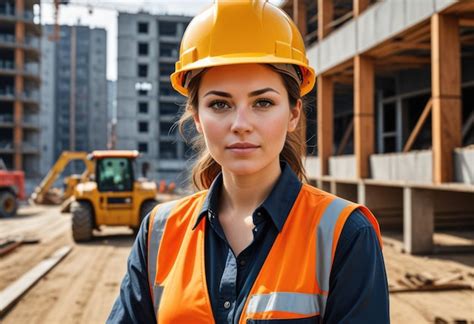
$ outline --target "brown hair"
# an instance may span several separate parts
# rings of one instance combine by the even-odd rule
[[[185,107],[185,111],[181,116],[179,122],[179,129],[186,142],[189,143],[196,152],[196,156],[195,163],[192,170],[192,182],[195,188],[199,190],[208,189],[221,170],[221,166],[214,160],[207,149],[202,135],[196,132],[193,117],[197,113],[198,105],[198,90],[204,71],[193,78],[190,82],[188,88],[188,98]],[[307,182],[307,178],[302,159],[306,149],[305,140],[305,130],[306,120],[304,104],[297,127],[294,131],[287,134],[283,149],[280,154],[280,160],[287,162],[292,169],[301,181]],[[288,94],[289,104],[292,110],[301,98],[300,93],[300,86],[293,78],[283,73],[279,73],[282,79]]]

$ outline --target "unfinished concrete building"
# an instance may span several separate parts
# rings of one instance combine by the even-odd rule
[[[454,228],[474,228],[474,95],[474,1],[432,0],[307,0],[288,0],[281,6],[294,19],[305,38],[310,64],[318,71],[317,86],[309,101],[317,103],[308,113],[308,155],[306,167],[312,181],[320,187],[343,197],[366,205],[374,211],[384,231],[394,229],[402,232],[401,240],[406,251],[413,253],[429,253],[439,248],[433,241],[434,231]]]
[[[39,166],[39,149],[38,136],[39,128],[38,123],[39,103],[40,71],[39,67],[40,57],[40,45],[41,27],[35,19],[34,6],[39,4],[40,0],[2,0],[0,4],[0,157],[9,169],[25,170],[28,185],[30,180],[39,176],[38,170]]]

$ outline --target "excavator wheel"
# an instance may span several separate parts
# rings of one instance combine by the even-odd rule
[[[0,191],[0,218],[4,218],[11,217],[15,216],[18,207],[18,203],[14,194],[9,191]]]
[[[74,241],[79,242],[87,241],[91,240],[92,236],[93,224],[93,215],[91,207],[87,202],[79,201],[74,201],[71,206],[72,216],[72,232]]]

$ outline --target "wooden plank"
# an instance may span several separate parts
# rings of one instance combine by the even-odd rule
[[[338,76],[334,76],[333,79],[334,83],[349,85],[352,85],[354,80],[353,77],[354,76],[336,75]]]
[[[336,155],[341,155],[345,148],[346,147],[351,135],[353,134],[354,124],[354,120],[352,119],[350,123],[346,129],[344,134],[339,145]]]
[[[426,65],[431,63],[431,61],[430,57],[410,56],[390,56],[392,57],[388,57],[384,58],[384,62],[387,64],[426,64]]]
[[[307,10],[306,1],[304,0],[293,0],[293,19],[304,39],[307,33]]]
[[[410,42],[398,41],[396,42],[392,42],[374,49],[370,51],[370,56],[380,58],[384,58],[387,56],[392,56],[400,52],[410,50],[423,50],[430,51],[432,46],[428,43],[420,43]]]
[[[403,40],[407,42],[417,42],[416,40],[420,39],[420,37],[428,37],[429,39],[430,33],[430,28],[431,28],[429,24],[427,24],[423,26],[419,26],[418,28],[412,30],[414,31],[410,33],[405,36]]]
[[[464,290],[462,289],[472,290],[473,288],[471,284],[467,283],[452,283],[448,284],[438,285],[433,285],[418,287],[398,287],[391,289],[390,288],[390,293],[412,292],[429,291],[435,291],[458,290]]]
[[[64,246],[56,251],[52,256],[44,260],[6,288],[0,292],[0,316],[2,316],[36,283],[64,258],[72,249],[70,246]]]
[[[431,111],[432,105],[432,100],[430,99],[427,103],[422,113],[408,139],[403,149],[403,152],[407,152],[410,150],[414,143],[416,139]]]
[[[459,21],[459,25],[462,27],[474,27],[474,19],[470,18],[461,18]]]
[[[369,156],[374,153],[375,141],[374,132],[374,62],[370,57],[358,55],[354,57],[354,140],[356,160],[356,173],[358,178],[365,178],[369,177]]]
[[[431,17],[432,49],[432,96],[433,100],[432,115],[433,179],[435,183],[450,182],[454,179],[453,160],[453,149],[461,146],[462,111],[461,108],[461,68],[460,45],[458,18],[440,14],[436,14]]]
[[[474,126],[474,112],[471,112],[470,116],[468,118],[464,124],[462,128],[462,138],[466,137],[471,128]]]
[[[10,241],[0,247],[0,256],[3,256],[9,253],[21,245],[21,241]]]
[[[359,16],[362,12],[368,8],[369,4],[369,0],[353,0],[353,7],[354,17],[355,17]]]
[[[327,175],[329,172],[329,158],[332,154],[333,138],[333,102],[334,86],[332,78],[324,75],[319,75],[317,82],[317,110],[318,132],[318,154],[320,161],[320,175]]]
[[[330,76],[328,75],[333,75],[338,73],[342,73],[344,71],[353,67],[353,61],[355,61],[351,58],[341,63],[326,71],[324,74]]]
[[[331,29],[328,25],[330,24],[333,18],[334,13],[333,0],[318,0],[318,40],[321,41],[324,37],[330,33]]]

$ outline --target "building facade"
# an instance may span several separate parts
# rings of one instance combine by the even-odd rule
[[[317,72],[317,87],[308,100],[315,103],[306,132],[313,143],[305,164],[310,179],[321,188],[353,201],[366,205],[374,211],[383,230],[403,230],[403,244],[405,251],[415,253],[431,253],[433,249],[433,231],[453,228],[474,229],[474,144],[474,6],[474,1],[438,0],[321,0],[317,1],[293,0],[283,2],[282,7],[293,18],[304,37],[310,64]]]
[[[169,75],[174,72],[174,65],[178,58],[180,42],[185,29],[192,17],[181,16],[120,13],[118,19],[118,69],[117,92],[117,149],[138,149],[142,154],[139,169],[148,171],[147,176],[156,180],[176,181],[181,182],[186,176],[186,161],[189,151],[177,131],[175,125],[180,107],[184,101],[183,97],[173,90],[170,82]]]
[[[117,82],[113,80],[108,80],[107,83],[108,90],[107,95],[108,99],[107,100],[107,120],[108,118],[107,130],[108,134],[107,135],[108,139],[107,146],[108,149],[114,149],[116,146],[116,135],[117,113]]]
[[[44,35],[42,39],[43,61],[42,73],[46,81],[42,86],[42,104],[45,108],[41,118],[44,131],[41,137],[42,149],[42,173],[45,174],[63,151],[89,151],[107,148],[108,101],[107,94],[106,63],[106,29],[94,29],[84,26],[60,26],[59,39],[56,41],[50,37],[53,33],[54,27],[47,24],[44,28]]]
[[[7,0],[0,2],[0,156],[8,169],[24,170],[27,181],[27,190],[31,187],[30,182],[40,177],[39,164],[40,149],[38,139],[39,129],[40,98],[39,91],[41,82],[40,73],[40,46],[41,28],[38,15],[40,0]]]

